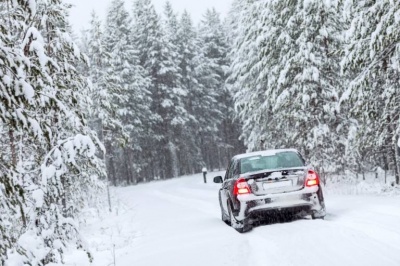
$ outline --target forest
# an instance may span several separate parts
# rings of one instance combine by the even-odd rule
[[[352,1],[348,0],[234,0],[229,15],[223,19],[215,9],[210,8],[196,25],[187,11],[179,15],[167,1],[162,14],[157,13],[150,0],[135,0],[127,5],[124,0],[112,0],[104,21],[93,12],[89,28],[80,33],[73,32],[68,17],[70,5],[61,0],[0,0],[0,265],[10,261],[38,265],[63,262],[63,251],[68,247],[86,250],[78,226],[80,212],[88,206],[105,207],[100,197],[108,185],[123,186],[200,172],[203,167],[213,170],[223,170],[233,155],[247,151],[275,148],[297,148],[322,175],[351,172],[362,175],[366,172],[381,169],[396,177],[397,186],[400,182],[400,2],[387,0]]]

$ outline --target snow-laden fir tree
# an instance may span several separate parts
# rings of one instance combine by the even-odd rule
[[[345,144],[345,129],[338,105],[340,95],[343,85],[340,81],[340,77],[338,49],[340,48],[342,24],[340,14],[340,6],[338,1],[299,1],[257,1],[252,3],[247,13],[239,16],[242,24],[239,28],[233,54],[238,56],[231,65],[231,80],[236,97],[236,106],[244,123],[244,134],[251,149],[282,147],[295,147],[302,151],[316,166],[322,167],[341,162],[334,159],[335,155],[344,152]]]
[[[123,123],[127,125],[126,127],[129,138],[123,150],[123,173],[126,177],[126,183],[130,183],[137,182],[138,173],[148,164],[148,160],[143,153],[148,149],[148,144],[152,139],[152,127],[159,117],[151,111],[152,100],[150,91],[151,79],[149,73],[140,65],[139,56],[139,50],[134,45],[134,37],[132,27],[132,19],[129,17],[128,31],[124,32],[123,37],[127,36],[125,45],[121,45],[118,49],[125,50],[120,55],[121,64],[126,67],[121,70],[122,78],[128,90],[129,100],[127,107],[127,112]]]
[[[185,124],[185,130],[183,130],[180,137],[179,148],[179,152],[177,155],[181,174],[193,173],[195,169],[202,166],[202,160],[200,152],[198,148],[200,146],[196,143],[196,139],[195,129],[197,121],[192,109],[191,102],[195,96],[192,90],[193,86],[193,83],[197,83],[195,79],[192,62],[193,58],[193,49],[197,47],[191,42],[194,34],[195,34],[190,21],[184,27],[182,24],[182,20],[178,21],[178,16],[174,12],[170,3],[167,2],[164,9],[164,18],[165,24],[164,28],[167,40],[173,45],[174,52],[174,60],[178,66],[179,80],[180,87],[188,93],[188,97],[184,97],[183,102],[184,106],[188,113],[188,120]],[[186,10],[183,16],[188,17]]]
[[[240,125],[234,120],[233,113],[233,101],[231,93],[227,89],[225,84],[229,64],[228,53],[229,48],[228,39],[225,26],[222,22],[219,13],[213,8],[206,11],[199,26],[200,53],[207,59],[200,67],[203,72],[199,81],[209,94],[213,96],[217,102],[212,108],[217,112],[212,117],[216,120],[206,129],[208,133],[204,139],[203,152],[207,154],[207,164],[215,168],[222,168],[226,162],[235,154],[243,152],[241,143],[238,139],[240,134]]]
[[[227,36],[230,44],[232,45],[235,40],[237,40],[238,36],[237,36],[245,25],[243,18],[248,12],[248,10],[251,6],[249,0],[233,0],[232,4],[228,13],[228,15],[225,22],[227,30]],[[235,58],[231,58],[231,60],[233,59]]]
[[[346,72],[355,72],[356,76],[352,81],[342,99],[353,107],[351,113],[359,122],[359,130],[355,142],[356,152],[359,160],[366,160],[373,166],[379,164],[379,159],[382,159],[384,168],[388,169],[388,163],[393,161],[397,185],[400,181],[400,151],[397,145],[400,137],[400,81],[399,77],[400,41],[400,2],[387,0],[379,1],[365,0],[367,1],[346,1],[346,10],[347,16],[352,18],[351,24],[347,32],[348,44],[345,57],[342,62]]]
[[[107,149],[107,157],[108,172],[115,186],[117,182],[117,177],[122,175],[117,172],[124,168],[123,175],[128,183],[133,182],[133,175],[136,170],[133,163],[134,152],[140,154],[143,145],[142,141],[146,124],[144,120],[151,119],[150,106],[151,102],[148,89],[150,81],[145,71],[139,64],[137,52],[133,46],[131,26],[131,18],[124,5],[124,1],[116,0],[111,2],[107,15],[105,26],[104,35],[100,36],[91,34],[90,39],[92,49],[91,56],[95,66],[92,71],[101,71],[101,77],[94,75],[92,79],[94,83],[94,90],[98,102],[94,106],[99,106],[97,115],[101,124],[100,130]],[[96,21],[91,27],[101,35],[100,22]],[[122,151],[123,156],[119,157]]]
[[[63,260],[63,252],[67,246],[81,249],[85,247],[75,222],[76,215],[87,202],[87,195],[92,193],[97,184],[96,177],[103,168],[95,155],[97,148],[101,146],[96,137],[86,125],[85,114],[82,110],[86,97],[86,80],[76,69],[77,62],[84,58],[67,33],[68,25],[66,21],[68,6],[57,0],[39,0],[35,1],[7,1],[1,4],[1,11],[6,13],[1,15],[0,56],[0,94],[1,98],[0,105],[1,128],[7,132],[8,139],[1,138],[2,146],[5,140],[9,147],[2,151],[0,167],[2,203],[0,225],[3,236],[0,251],[1,263],[43,265],[54,262],[60,264]]]
[[[111,54],[107,52],[104,42],[104,35],[101,22],[94,10],[91,15],[90,26],[88,30],[84,31],[81,40],[82,46],[86,51],[89,62],[89,66],[86,70],[90,80],[90,95],[92,100],[89,107],[90,113],[90,125],[97,131],[101,141],[110,147],[112,142],[117,145],[122,145],[126,142],[128,137],[123,124],[121,120],[121,116],[118,112],[119,108],[115,105],[114,101],[115,95],[120,93],[120,90],[118,73],[113,72],[113,68],[108,67],[111,60]],[[112,155],[112,150],[103,159],[105,163]],[[114,173],[112,180],[115,185],[116,179]],[[110,174],[109,168],[107,175]]]
[[[15,243],[19,235],[20,224],[26,224],[25,217],[25,197],[22,187],[21,176],[16,170],[18,166],[16,132],[23,123],[27,124],[27,114],[16,115],[20,106],[27,104],[31,99],[31,93],[25,94],[20,92],[22,90],[15,91],[16,83],[19,82],[27,83],[25,78],[17,78],[16,71],[19,67],[24,68],[28,66],[24,59],[23,53],[14,45],[15,37],[12,33],[21,27],[25,26],[23,20],[18,21],[13,18],[14,13],[11,8],[19,9],[18,11],[26,16],[33,11],[28,7],[12,6],[10,3],[2,1],[0,4],[0,108],[0,147],[1,151],[0,156],[0,264],[4,264],[8,251],[14,248],[19,251],[22,251]]]
[[[179,41],[179,49],[180,59],[179,66],[181,77],[181,86],[188,92],[188,96],[185,101],[185,105],[190,115],[186,129],[182,135],[184,141],[180,145],[182,153],[181,159],[184,173],[193,173],[197,170],[201,169],[205,164],[206,159],[209,154],[202,152],[202,147],[207,144],[204,141],[206,136],[217,135],[217,126],[221,120],[221,116],[219,112],[215,107],[217,104],[216,94],[199,81],[210,75],[208,65],[208,60],[202,51],[197,33],[194,27],[189,13],[184,10],[179,22],[179,29],[176,35]]]
[[[177,176],[179,173],[178,145],[184,127],[188,120],[188,114],[183,100],[187,93],[178,81],[180,81],[176,47],[167,36],[160,22],[160,18],[156,12],[150,0],[136,0],[134,3],[134,18],[132,38],[136,47],[139,51],[140,64],[147,70],[151,78],[151,83],[150,90],[153,100],[152,111],[161,118],[154,127],[154,142],[148,147],[159,147],[159,149],[151,149],[151,156],[154,160],[152,167],[148,170],[154,172],[149,176],[159,176],[163,178]]]
[[[101,24],[101,22],[95,12],[91,13],[90,28],[85,33],[84,45],[90,62],[89,74],[92,86],[92,97],[93,105],[91,109],[92,113],[92,119],[96,125],[97,130],[102,141],[104,141],[103,128],[122,128],[122,122],[118,118],[115,108],[112,105],[112,96],[114,92],[113,89],[119,87],[113,84],[116,83],[117,79],[116,73],[111,73],[107,68],[107,64],[111,59],[111,55],[107,53],[104,41],[104,36]],[[117,142],[123,142],[125,138],[121,137],[116,139]]]
[[[164,16],[163,23],[165,20],[164,28],[167,40],[171,43],[176,46],[179,44],[179,40],[178,29],[179,29],[178,14],[174,11],[172,6],[170,2],[168,1],[167,0],[164,6]],[[176,55],[178,58],[180,55],[178,52]]]

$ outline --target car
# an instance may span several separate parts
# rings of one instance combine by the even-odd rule
[[[232,158],[226,171],[225,177],[219,176],[214,177],[214,183],[222,184],[219,193],[219,200],[221,211],[221,219],[241,233],[251,230],[253,222],[262,220],[278,214],[285,214],[299,215],[303,217],[307,216],[313,219],[324,219],[326,212],[324,198],[319,176],[315,170],[306,164],[305,160],[296,149],[279,149],[275,150],[268,150],[237,155]]]

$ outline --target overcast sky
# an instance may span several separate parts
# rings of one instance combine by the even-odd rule
[[[75,6],[71,9],[70,17],[75,33],[80,33],[81,29],[88,27],[91,11],[94,10],[102,19],[104,21],[105,16],[109,3],[113,0],[65,0]],[[232,2],[232,0],[169,0],[175,11],[179,12],[181,13],[185,8],[192,16],[192,18],[196,24],[200,21],[207,8],[215,7],[218,12],[221,13],[222,17],[225,17],[229,10]],[[159,13],[163,11],[163,7],[166,0],[151,0]],[[126,0],[127,8],[131,11],[133,0]]]

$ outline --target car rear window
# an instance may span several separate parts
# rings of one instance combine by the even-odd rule
[[[245,158],[242,158],[240,163],[241,167],[241,173],[245,173],[249,172],[265,170],[272,169],[291,168],[296,167],[301,167],[305,165],[298,153],[294,152],[281,152],[273,155],[263,156],[259,155]]]

